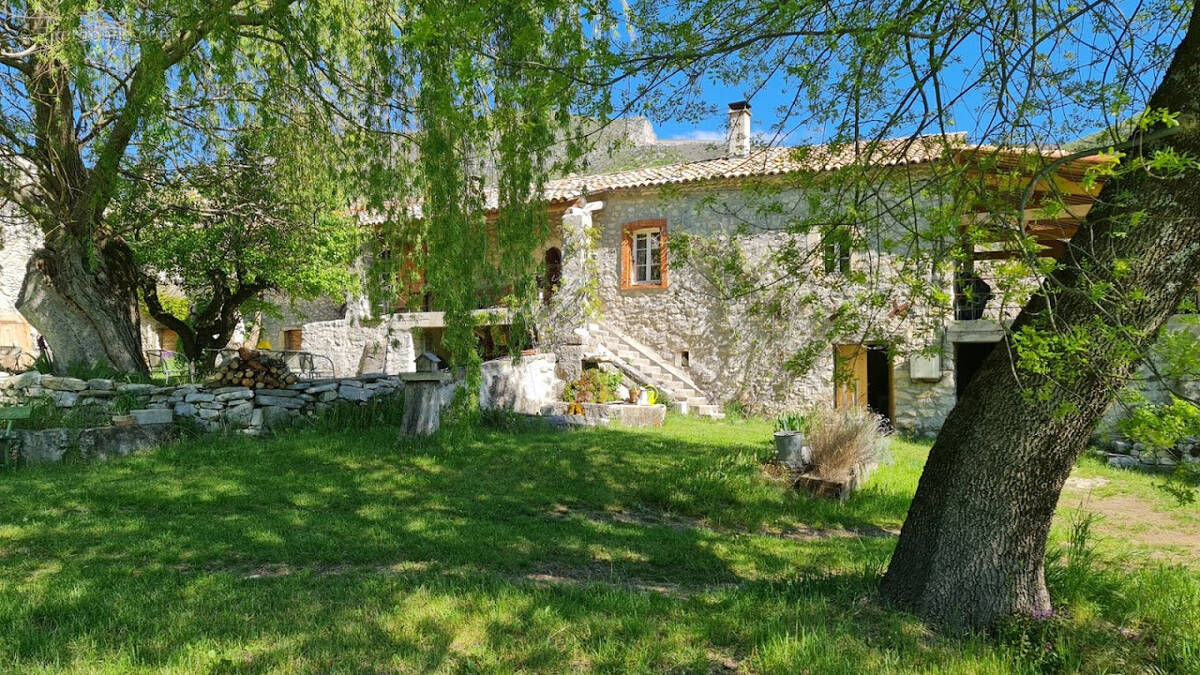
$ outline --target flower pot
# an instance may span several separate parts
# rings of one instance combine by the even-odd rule
[[[114,426],[123,427],[133,426],[135,421],[132,415],[113,415],[111,419]]]
[[[811,464],[812,456],[811,449],[806,446],[804,434],[798,431],[776,431],[774,435],[776,451],[776,461],[783,465],[796,470],[803,470]]]

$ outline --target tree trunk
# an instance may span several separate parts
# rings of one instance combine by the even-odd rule
[[[1057,353],[1058,366],[1040,377],[1012,363],[1022,357],[1021,345],[1010,340],[994,350],[951,413],[932,449],[881,588],[884,599],[953,630],[985,629],[1007,614],[1050,610],[1043,568],[1046,540],[1061,488],[1097,421],[1184,296],[1200,282],[1200,191],[1195,189],[1195,170],[1185,179],[1163,179],[1138,171],[1111,178],[1063,257],[1064,268],[1051,277],[1014,323],[1013,334],[1028,326],[1047,336],[1071,336],[1050,349]],[[1147,142],[1145,154],[1167,145],[1200,158],[1200,16],[1197,12],[1149,107],[1181,112],[1179,132],[1167,139]],[[1089,294],[1097,281],[1113,282],[1123,299],[1110,295],[1097,303]],[[1140,209],[1145,215],[1137,225],[1129,225],[1129,214]],[[1112,274],[1117,262],[1129,263],[1128,275]],[[1073,356],[1064,345],[1082,344],[1086,351]],[[1144,299],[1129,299],[1134,288],[1145,292]]]
[[[192,313],[187,320],[174,316],[162,306],[157,293],[157,275],[147,272],[140,275],[139,283],[143,300],[151,317],[178,335],[180,349],[191,363],[203,373],[211,371],[215,364],[218,351],[229,347],[229,342],[241,318],[241,305],[267,288],[263,285],[253,284],[238,287],[231,292],[221,283],[214,283],[202,311]],[[261,324],[261,312],[255,318]]]
[[[62,373],[69,365],[102,363],[122,372],[147,372],[142,351],[131,253],[123,243],[110,241],[98,244],[93,256],[77,241],[62,237],[37,250],[28,263],[25,277],[15,307],[46,339],[53,353],[56,371]]]

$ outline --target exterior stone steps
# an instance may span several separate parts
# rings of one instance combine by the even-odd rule
[[[702,417],[707,417],[713,419],[722,419],[726,416],[721,410],[720,406],[708,404],[695,405],[695,415]]]
[[[600,324],[592,324],[587,329],[603,348],[614,356],[627,367],[626,373],[642,384],[658,388],[676,403],[686,403],[694,414],[718,419],[724,416],[719,406],[712,405],[706,394],[682,371],[664,360],[651,349],[617,330]]]

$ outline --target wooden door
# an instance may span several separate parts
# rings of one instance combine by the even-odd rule
[[[179,337],[177,333],[170,329],[164,328],[160,330],[160,350],[167,351],[173,352],[177,351]]]
[[[0,318],[0,367],[12,371],[16,371],[28,366],[31,359],[35,357],[30,325],[19,315],[6,315]]]
[[[868,407],[867,349],[864,345],[834,345],[834,377],[835,409],[841,409],[852,407]]]
[[[18,315],[6,315],[0,318],[0,346],[15,346],[27,353],[32,353],[33,347],[30,324]]]

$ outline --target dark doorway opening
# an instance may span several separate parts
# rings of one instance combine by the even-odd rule
[[[878,346],[869,346],[867,350],[867,405],[872,411],[886,419],[890,426],[893,414],[892,379],[892,370],[890,354],[886,347]]]
[[[562,273],[562,257],[561,250],[556,247],[550,247],[544,253],[544,260],[545,276],[542,281],[543,303],[549,304],[561,281]]]
[[[996,347],[999,342],[979,342],[977,343],[955,343],[956,398],[961,397],[968,384],[975,376],[984,361]]]

